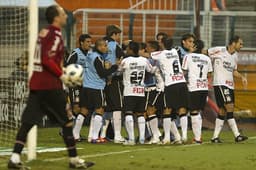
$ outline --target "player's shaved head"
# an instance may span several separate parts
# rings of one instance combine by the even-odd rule
[[[95,50],[98,51],[102,53],[106,53],[108,51],[107,42],[103,39],[98,39],[97,41],[96,39],[95,46]]]

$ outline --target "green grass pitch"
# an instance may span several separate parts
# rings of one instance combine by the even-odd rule
[[[166,145],[162,146],[156,145],[147,145],[125,146],[118,144],[109,143],[103,144],[90,144],[86,142],[78,143],[77,146],[79,155],[88,161],[92,161],[96,163],[96,166],[88,169],[95,170],[251,170],[256,169],[256,132],[244,130],[244,133],[250,137],[248,141],[241,143],[235,143],[231,131],[223,131],[221,134],[221,139],[225,142],[221,144],[211,144],[209,141],[212,135],[213,131],[203,131],[203,139],[204,143],[201,145],[190,144],[184,145]],[[61,151],[59,152],[46,152],[37,154],[37,160],[25,163],[34,170],[63,170],[68,169],[68,161],[66,151]],[[64,147],[62,139],[58,134],[58,128],[46,128],[42,129],[39,129],[38,138],[38,146],[50,148],[57,147]],[[0,169],[6,169],[6,164],[10,156],[0,156]],[[83,128],[82,134],[87,134],[88,128]],[[190,141],[193,135],[189,132]],[[22,159],[26,161],[26,156],[23,155]]]

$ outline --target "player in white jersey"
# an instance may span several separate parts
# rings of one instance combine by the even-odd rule
[[[145,111],[144,106],[145,102],[144,84],[145,72],[153,72],[154,69],[147,59],[138,55],[139,48],[139,44],[135,42],[130,42],[127,48],[127,55],[129,56],[122,60],[119,70],[123,72],[124,95],[124,101],[125,121],[125,125],[128,133],[129,139],[123,144],[131,145],[135,145],[134,127],[134,123],[133,116],[134,112],[137,115],[138,119],[139,137],[140,143],[144,143],[145,129],[145,122],[144,113]]]
[[[181,138],[175,123],[170,117],[172,110],[174,109],[179,113],[180,117],[182,132],[183,141],[187,140],[187,107],[188,91],[185,78],[182,70],[179,56],[176,49],[170,47],[168,42],[172,42],[171,38],[163,42],[166,50],[150,53],[153,59],[159,61],[160,69],[163,75],[164,79],[165,87],[164,91],[165,95],[165,104],[166,104],[163,115],[163,125],[165,136],[163,140],[163,144],[170,143],[170,129],[175,137],[174,143],[181,143]]]
[[[208,49],[208,55],[212,58],[213,62],[214,72],[213,83],[216,101],[219,108],[219,112],[215,122],[215,128],[213,136],[214,137],[210,140],[214,143],[221,143],[219,136],[221,130],[224,124],[225,116],[227,119],[227,121],[234,134],[235,138],[235,142],[240,142],[249,138],[245,136],[242,136],[238,130],[236,122],[233,116],[234,106],[234,81],[233,77],[241,78],[244,85],[247,86],[247,79],[241,74],[237,71],[237,53],[243,46],[243,40],[239,36],[235,36],[230,39],[228,47],[222,46],[224,47],[216,47]]]
[[[147,144],[155,144],[160,142],[159,136],[160,138],[161,134],[161,133],[158,127],[158,117],[162,114],[164,103],[163,105],[164,91],[164,83],[163,78],[160,72],[159,68],[158,67],[159,74],[156,74],[146,73],[145,79],[144,84],[145,82],[145,97],[146,101],[145,105],[146,113],[146,122],[148,129],[152,132],[152,136],[150,141],[147,142]],[[152,59],[150,55],[152,52],[159,51],[160,47],[159,43],[156,41],[148,41],[147,43],[146,50],[148,54],[147,60],[149,61],[152,66],[157,66],[159,65],[157,61]]]
[[[212,71],[213,71],[211,61],[209,57],[203,54],[201,54],[202,50],[204,47],[204,43],[200,40],[196,40],[195,43],[196,50],[192,53],[185,55],[182,66],[184,73],[188,75],[188,79],[189,101],[189,106],[191,118],[192,126],[192,130],[194,134],[194,137],[193,142],[201,144],[202,142],[201,137],[202,119],[200,113],[204,108],[206,101],[208,93],[208,76],[210,76]]]

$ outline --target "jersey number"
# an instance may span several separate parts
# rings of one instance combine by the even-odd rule
[[[204,65],[200,64],[196,65],[198,66],[200,70],[199,77],[202,78],[203,74],[202,70],[203,70]]]
[[[133,71],[130,75],[130,83],[132,84],[136,84],[140,85],[143,78],[144,71],[143,73],[143,71],[137,72],[138,71]]]
[[[179,65],[178,60],[174,60],[176,61],[173,61],[172,67],[173,65],[173,71],[174,75],[178,74],[179,72]]]

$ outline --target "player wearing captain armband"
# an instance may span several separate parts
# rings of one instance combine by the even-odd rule
[[[68,119],[66,111],[66,100],[63,88],[63,83],[69,85],[73,84],[75,82],[71,82],[68,74],[63,74],[62,68],[62,64],[64,52],[64,43],[62,37],[61,29],[66,23],[67,16],[64,10],[60,6],[54,5],[46,8],[46,19],[50,25],[46,28],[41,30],[38,37],[34,59],[34,69],[29,84],[30,92],[26,107],[22,115],[21,126],[17,134],[15,143],[11,157],[7,167],[10,169],[29,169],[21,163],[20,155],[26,142],[26,138],[28,133],[33,126],[39,124],[45,114],[54,119],[63,129],[63,140],[66,145],[69,158],[69,168],[84,169],[95,164],[91,162],[86,162],[78,157],[75,142],[72,131],[73,122]]]
[[[234,77],[241,78],[242,82],[246,87],[247,83],[247,79],[241,74],[237,71],[237,58],[238,53],[243,46],[243,40],[238,36],[233,36],[230,40],[228,46],[215,47],[208,49],[208,56],[212,59],[214,71],[213,78],[213,83],[215,96],[217,104],[219,108],[219,112],[215,122],[215,128],[213,136],[211,140],[212,143],[220,143],[222,142],[219,137],[219,135],[223,127],[225,118],[226,118],[229,125],[235,137],[235,142],[240,142],[248,139],[248,137],[241,135],[237,127],[237,125],[233,115],[234,109]]]
[[[180,59],[176,49],[172,48],[172,39],[168,39],[164,41],[165,50],[151,53],[151,57],[155,60],[159,62],[160,69],[163,75],[165,87],[164,91],[165,97],[165,108],[163,114],[163,125],[165,137],[161,143],[166,144],[170,143],[170,130],[176,139],[172,143],[181,143],[181,137],[177,129],[175,122],[170,117],[173,109],[177,110],[177,111],[180,116],[182,131],[183,140],[186,141],[187,139],[187,104],[188,91],[185,78],[183,73],[181,67]]]
[[[127,130],[128,134],[128,140],[123,145],[135,145],[134,126],[134,119],[133,117],[135,113],[138,119],[139,137],[139,142],[143,145],[145,138],[145,120],[144,116],[145,108],[145,96],[144,87],[145,71],[153,73],[155,70],[146,58],[142,57],[138,55],[139,48],[139,44],[135,42],[130,42],[127,48],[127,58],[123,59],[119,67],[119,71],[123,71],[124,94],[124,100],[125,122],[125,126]]]
[[[192,125],[192,129],[194,136],[193,142],[200,144],[202,143],[201,135],[202,123],[202,118],[200,112],[202,112],[205,106],[208,93],[208,77],[211,76],[211,72],[213,71],[211,61],[209,57],[203,54],[201,54],[204,47],[204,43],[200,40],[196,40],[195,43],[196,50],[192,53],[186,54],[183,61],[182,68],[184,71],[184,73],[188,75],[188,79],[189,101],[189,106],[191,118]]]

